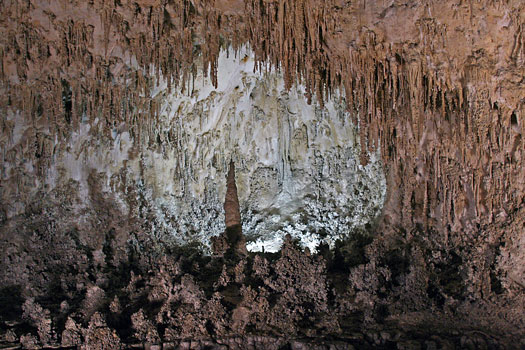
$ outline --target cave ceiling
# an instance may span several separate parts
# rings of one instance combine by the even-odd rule
[[[205,339],[260,332],[279,340],[287,332],[298,337],[349,336],[343,321],[356,316],[364,327],[385,329],[385,318],[397,322],[395,328],[412,327],[444,317],[440,329],[462,347],[476,341],[447,333],[447,325],[470,320],[469,327],[511,344],[525,330],[525,116],[525,3],[520,0],[495,1],[193,0],[89,0],[4,0],[0,7],[0,260],[1,301],[18,291],[22,299],[3,303],[2,340],[19,339],[23,346],[96,344],[99,330],[114,348],[130,336],[118,322],[133,323],[135,340],[158,343],[195,337]],[[238,251],[228,251],[228,214],[223,211],[231,162],[235,163],[236,199],[242,230]],[[36,330],[23,335],[9,317],[18,313]],[[137,308],[141,287],[152,308]],[[373,340],[348,340],[351,344],[375,344]],[[393,337],[376,342],[387,349]],[[302,325],[308,319],[317,326]]]

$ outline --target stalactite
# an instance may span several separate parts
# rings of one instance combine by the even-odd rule
[[[157,130],[152,125],[159,115],[159,103],[151,101],[150,92],[154,81],[159,85],[161,75],[167,80],[169,89],[189,84],[197,66],[204,67],[205,75],[209,68],[213,84],[217,86],[217,59],[221,47],[230,45],[234,50],[243,44],[249,44],[255,55],[259,69],[264,69],[268,63],[283,71],[287,88],[301,80],[307,88],[307,98],[326,99],[335,89],[344,88],[348,108],[360,128],[360,140],[362,152],[380,147],[383,160],[397,176],[406,178],[404,197],[420,186],[411,174],[417,154],[422,156],[426,167],[438,169],[428,181],[426,191],[443,193],[443,198],[454,196],[464,175],[474,171],[479,177],[470,177],[468,185],[475,189],[475,208],[490,207],[491,211],[508,206],[516,208],[523,204],[524,192],[520,170],[524,160],[523,99],[518,98],[521,86],[510,78],[522,72],[525,54],[523,13],[523,4],[481,1],[471,5],[478,9],[509,9],[508,40],[502,43],[509,62],[499,72],[511,72],[494,82],[490,52],[473,47],[469,52],[451,45],[454,38],[449,27],[457,24],[441,17],[437,6],[431,18],[426,15],[415,21],[413,42],[401,42],[385,37],[371,21],[365,27],[366,15],[361,5],[345,4],[352,9],[344,12],[336,1],[292,0],[268,1],[246,0],[244,9],[226,15],[210,1],[188,1],[162,2],[159,6],[121,5],[98,0],[74,11],[71,5],[64,5],[60,16],[34,2],[31,8],[16,1],[5,2],[0,10],[7,29],[8,20],[18,24],[16,30],[2,30],[0,54],[1,111],[5,116],[7,110],[21,110],[27,120],[48,120],[50,125],[49,137],[67,138],[79,125],[84,113],[92,123],[98,116],[106,131],[122,122],[129,124],[132,137],[154,140]],[[72,110],[70,125],[63,120],[62,79],[71,82]],[[436,122],[433,131],[440,140],[421,149],[418,145],[426,131],[428,119]],[[484,176],[497,177],[508,172],[507,178],[485,183],[486,189],[480,189]],[[513,113],[517,132],[501,123]],[[427,207],[448,206],[448,199],[433,199]],[[503,101],[497,111],[493,111],[493,103],[477,103],[487,99]],[[457,50],[462,53],[443,61],[443,53]],[[36,13],[42,13],[41,26],[31,22]],[[12,128],[4,121],[3,133],[12,134]],[[506,199],[498,194],[506,191],[517,194]],[[471,16],[457,8],[458,18]],[[75,18],[75,11],[86,12],[84,18]],[[453,149],[462,149],[457,160]],[[465,152],[467,148],[475,149],[474,154]],[[482,162],[483,154],[490,160]]]

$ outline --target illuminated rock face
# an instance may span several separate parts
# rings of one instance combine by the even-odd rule
[[[250,50],[242,50],[235,55],[222,51],[219,59],[218,70],[219,86],[214,90],[210,80],[198,75],[185,94],[178,91],[165,95],[161,116],[166,129],[173,128],[179,142],[174,146],[176,160],[171,164],[176,171],[175,176],[151,186],[161,188],[157,198],[172,209],[180,224],[174,227],[174,234],[183,237],[195,237],[207,244],[210,236],[218,234],[224,230],[221,204],[225,194],[225,176],[231,158],[235,161],[238,187],[244,230],[249,242],[248,250],[277,251],[287,233],[300,239],[302,244],[313,249],[322,241],[333,244],[336,239],[346,237],[354,230],[373,222],[381,211],[386,189],[385,178],[377,154],[370,154],[371,161],[365,167],[359,164],[360,148],[357,135],[358,131],[339,96],[333,96],[322,109],[317,103],[308,105],[304,87],[298,86],[286,91],[282,77],[278,72],[254,73],[254,62]],[[162,84],[154,94],[167,93]],[[202,215],[203,211],[213,214]]]
[[[525,153],[524,120],[525,4],[523,0],[436,1],[236,0],[135,1],[73,0],[32,1],[6,0],[0,11],[0,311],[0,337],[32,349],[37,341],[54,348],[61,335],[63,346],[103,347],[99,340],[107,340],[112,348],[120,346],[111,329],[134,325],[138,339],[121,339],[127,344],[188,339],[211,338],[247,333],[239,348],[253,347],[254,337],[265,342],[260,348],[308,348],[300,343],[278,344],[266,336],[308,339],[351,339],[355,348],[389,347],[406,348],[501,348],[524,347],[525,311]],[[287,231],[305,246],[314,247],[321,237],[329,243],[342,235],[354,238],[316,255],[286,239],[279,254],[229,254],[225,240],[216,239],[219,260],[202,255],[191,246],[179,247],[171,243],[206,242],[224,230],[223,206],[227,165],[234,159],[244,228],[252,250],[274,251]],[[384,179],[377,158],[380,154],[389,186],[378,225],[369,237],[351,233],[374,222],[384,197]],[[269,61],[283,73],[253,74],[253,55],[262,72]],[[162,83],[161,77],[181,77],[186,93],[176,92],[176,82]],[[315,93],[328,108],[304,104]],[[249,46],[255,54],[240,49],[238,57],[220,50]],[[209,66],[210,80],[196,72]],[[344,91],[346,107],[338,98],[338,91]],[[129,329],[117,329],[121,336],[130,335]]]
[[[89,214],[84,214],[93,204],[90,194],[90,177],[95,174],[102,193],[116,203],[114,209],[135,218],[142,217],[148,212],[147,225],[154,236],[171,236],[177,243],[200,242],[209,247],[210,237],[218,235],[225,230],[223,204],[226,191],[226,176],[230,160],[234,160],[244,232],[247,237],[249,251],[277,251],[287,233],[300,240],[302,245],[314,249],[322,240],[332,246],[336,239],[347,237],[354,231],[374,222],[382,208],[386,190],[386,184],[378,153],[369,154],[371,160],[365,167],[359,163],[360,147],[357,128],[345,107],[344,100],[335,94],[322,109],[317,102],[308,105],[304,86],[298,85],[287,91],[281,73],[254,73],[253,53],[246,48],[237,53],[221,51],[218,63],[218,87],[214,88],[211,81],[201,73],[184,89],[168,91],[166,82],[161,81],[151,93],[153,97],[162,102],[159,115],[151,132],[153,142],[143,142],[131,136],[125,125],[117,125],[109,137],[96,133],[96,121],[82,123],[66,142],[54,141],[55,156],[43,177],[39,177],[33,160],[24,160],[25,181],[34,181],[34,186],[24,194],[29,197],[54,190],[73,180],[77,193],[68,191],[68,197],[79,196],[74,206],[78,216],[90,221]],[[12,146],[15,150],[32,126],[23,124],[23,119],[12,116],[15,127]],[[7,215],[12,218],[27,209],[22,202],[12,201],[16,204]],[[5,174],[17,173],[10,170],[11,163],[5,163]],[[136,194],[132,199],[126,187],[134,187]]]

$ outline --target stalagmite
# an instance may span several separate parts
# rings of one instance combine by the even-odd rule
[[[206,347],[205,337],[231,345],[231,333],[256,334],[262,348],[305,348],[296,337],[344,339],[357,348],[378,347],[417,348],[473,348],[524,347],[525,311],[525,98],[525,2],[521,0],[434,1],[262,0],[49,0],[45,1],[3,0],[0,9],[0,310],[0,342],[19,337],[23,346],[56,347],[58,339],[43,336],[15,318],[24,299],[45,302],[45,326],[60,334],[66,321],[66,338],[91,342],[84,347],[101,347],[108,335],[116,347],[130,331],[108,329],[130,323],[129,316],[145,305],[139,321],[166,332],[155,337],[177,344],[189,336],[202,338],[186,347]],[[105,293],[91,320],[78,321],[79,299],[94,284]],[[235,253],[236,277],[217,259],[207,260],[211,235],[214,254]],[[122,296],[123,312],[110,312],[102,306],[115,296]],[[270,254],[279,250],[286,232],[291,234],[279,259]],[[232,155],[243,163],[231,164],[225,180],[225,167]],[[257,340],[244,338],[235,347],[246,348]],[[225,271],[221,283],[213,281],[215,269]],[[169,271],[173,278],[159,277],[157,265]],[[418,331],[431,328],[442,338]],[[232,329],[230,313],[238,320]]]
[[[226,193],[224,203],[225,224],[226,228],[224,232],[217,236],[211,238],[212,246],[212,251],[215,256],[222,257],[229,252],[243,256],[247,254],[245,237],[242,232],[242,226],[239,202],[235,177],[235,165],[232,159],[229,164],[229,169],[226,178]]]
[[[226,229],[241,225],[240,209],[238,197],[237,192],[237,188],[235,180],[235,163],[231,159],[227,176],[227,189],[224,204],[225,220]]]
[[[240,213],[239,199],[237,193],[237,188],[235,180],[235,163],[231,159],[227,176],[227,189],[224,203],[225,219],[226,230],[225,233],[227,242],[236,254],[246,255],[247,252],[246,247],[246,241],[242,231],[242,225]]]

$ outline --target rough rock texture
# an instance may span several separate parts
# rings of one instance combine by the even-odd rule
[[[235,166],[233,161],[231,161],[229,167],[227,178],[227,188],[226,195],[224,203],[225,219],[225,224],[226,228],[241,225],[240,207],[237,193],[237,189],[235,177]]]
[[[302,244],[314,250],[321,240],[332,245],[336,239],[349,236],[352,232],[372,223],[380,214],[386,191],[386,182],[378,153],[369,154],[371,160],[365,167],[359,163],[360,149],[357,126],[351,122],[344,101],[339,94],[334,94],[322,108],[317,101],[309,105],[304,96],[306,88],[303,84],[286,91],[283,75],[277,72],[255,72],[254,52],[244,46],[238,50],[236,58],[232,52],[221,50],[217,63],[218,85],[214,90],[211,81],[198,73],[192,83],[190,96],[175,90],[168,94],[167,84],[162,84],[154,91],[164,96],[159,121],[162,130],[176,127],[177,142],[172,147],[174,152],[162,160],[175,170],[175,176],[162,179],[155,184],[155,191],[169,209],[171,216],[184,218],[170,223],[172,231],[179,231],[181,236],[193,236],[204,242],[209,234],[217,235],[224,230],[221,205],[226,188],[223,174],[227,172],[230,159],[235,160],[239,202],[250,250],[277,251],[287,233],[301,238]],[[195,234],[187,227],[194,227]]]
[[[524,148],[525,4],[521,1],[374,1],[306,0],[126,1],[6,0],[0,8],[0,260],[0,328],[3,342],[19,343],[26,348],[80,344],[84,349],[119,348],[124,344],[161,341],[165,348],[368,348],[521,348],[525,326],[525,195]],[[364,168],[374,161],[370,155],[378,151],[386,173],[387,192],[380,222],[333,243],[332,249],[321,244],[314,255],[287,237],[279,253],[216,257],[203,256],[199,247],[173,245],[158,221],[183,221],[155,202],[157,175],[183,178],[163,169],[175,143],[182,142],[173,129],[164,127],[161,108],[167,101],[156,85],[191,92],[193,78],[208,73],[213,85],[219,87],[218,64],[222,48],[239,52],[245,43],[253,50],[257,69],[279,68],[287,88],[304,85],[305,99],[328,105],[332,96],[343,95],[349,120],[359,128],[360,164]],[[203,217],[219,216],[196,206]],[[188,237],[195,231],[188,222]]]
[[[227,50],[220,51],[217,70],[221,82],[214,90],[211,80],[198,73],[192,82],[191,96],[180,89],[169,89],[165,79],[150,93],[162,102],[155,128],[157,141],[152,145],[133,138],[124,125],[111,131],[111,137],[93,133],[93,128],[86,118],[69,140],[55,140],[53,162],[39,176],[46,179],[35,184],[27,198],[5,205],[8,219],[40,204],[42,193],[54,198],[88,222],[96,205],[90,195],[94,187],[121,213],[115,215],[145,221],[143,225],[155,236],[171,235],[178,243],[199,242],[207,246],[211,237],[224,231],[223,197],[226,191],[226,174],[230,158],[238,163],[237,173],[241,208],[251,250],[277,251],[286,233],[301,237],[303,244],[315,249],[321,239],[331,244],[338,238],[345,237],[375,220],[380,213],[386,190],[385,180],[378,154],[371,154],[371,161],[365,166],[360,165],[357,127],[353,124],[342,100],[336,96],[327,101],[323,110],[317,102],[309,106],[304,97],[305,86],[300,85],[287,92],[282,74],[254,72],[254,52],[242,47],[235,56]],[[14,119],[18,136],[26,134],[32,127],[19,118]],[[8,147],[15,151],[23,142],[23,137],[15,137]],[[34,170],[35,160],[24,159],[24,169]],[[61,188],[67,188],[68,200],[61,199]],[[88,223],[81,226],[89,231]]]
[[[484,312],[490,311],[489,301],[464,301],[465,293],[452,261],[447,265],[433,266],[432,257],[426,256],[416,244],[411,247],[403,245],[378,253],[382,248],[375,242],[368,244],[362,261],[349,261],[345,265],[339,260],[348,257],[339,249],[323,250],[323,254],[313,255],[288,236],[279,254],[254,254],[210,258],[198,250],[168,251],[161,257],[140,263],[130,262],[127,269],[120,269],[120,273],[128,272],[124,283],[105,288],[109,295],[88,320],[74,309],[82,311],[84,306],[69,299],[71,310],[62,313],[58,311],[48,312],[29,298],[24,304],[24,314],[36,326],[33,331],[27,324],[12,322],[3,318],[3,328],[9,330],[5,340],[9,345],[18,341],[26,348],[37,348],[59,344],[64,347],[77,346],[82,349],[119,349],[125,347],[153,349],[162,346],[166,349],[273,349],[289,348],[293,349],[446,348],[519,348],[524,345],[521,338],[523,328],[518,324],[520,315],[493,316]],[[146,248],[143,255],[150,257],[155,253]],[[61,333],[61,340],[54,337],[54,333]],[[52,310],[57,305],[47,301]]]

